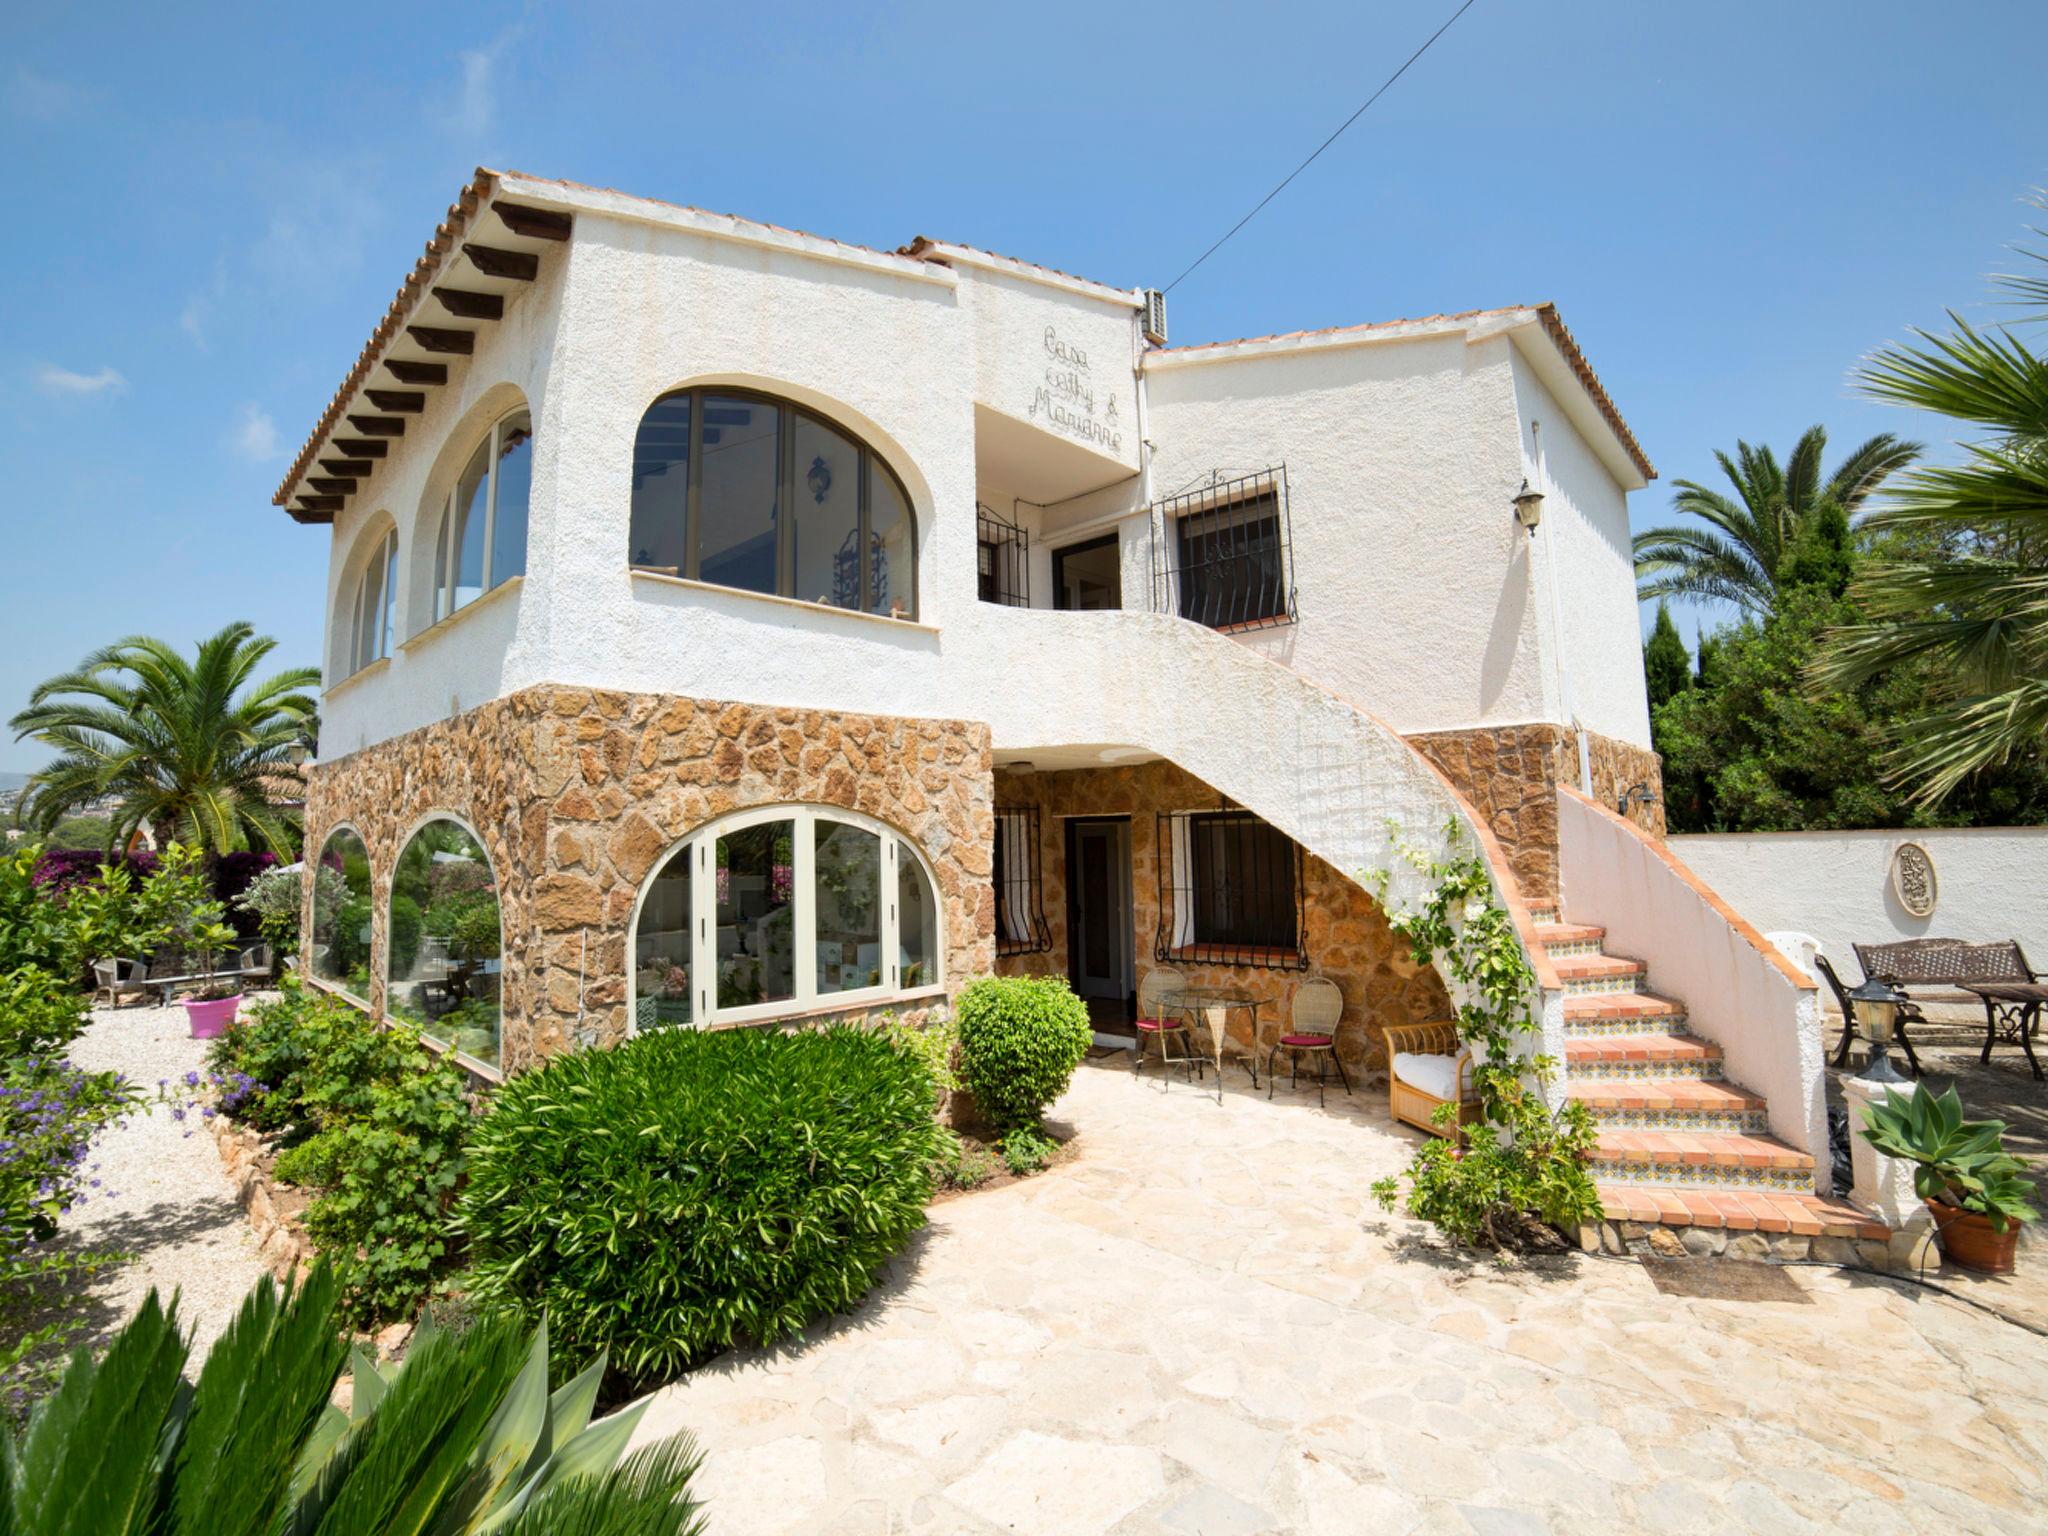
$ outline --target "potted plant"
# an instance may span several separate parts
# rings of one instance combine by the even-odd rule
[[[1963,1267],[1993,1274],[2013,1271],[2019,1227],[2037,1216],[2027,1199],[2035,1189],[2022,1164],[2002,1148],[2003,1121],[1967,1121],[1953,1086],[1937,1097],[1920,1082],[1910,1098],[1893,1097],[1867,1107],[1863,1135],[1878,1152],[1915,1163],[1915,1188],[1934,1216],[1937,1240],[1946,1256]]]
[[[222,949],[233,944],[238,936],[233,928],[223,922],[202,917],[188,925],[187,935],[203,958],[203,984],[198,992],[180,1000],[188,1015],[191,1038],[213,1038],[224,1034],[236,1015],[240,999],[241,985],[238,975],[224,981],[217,979],[217,956]]]

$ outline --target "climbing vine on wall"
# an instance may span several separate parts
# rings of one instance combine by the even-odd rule
[[[1407,1171],[1407,1213],[1430,1222],[1454,1241],[1507,1253],[1553,1244],[1549,1230],[1598,1220],[1601,1206],[1587,1167],[1596,1134],[1590,1113],[1575,1101],[1553,1113],[1541,1089],[1558,1071],[1555,1059],[1529,1049],[1541,1026],[1532,1004],[1540,989],[1512,917],[1500,902],[1484,860],[1470,850],[1463,826],[1454,818],[1446,829],[1446,854],[1440,859],[1393,836],[1396,853],[1423,876],[1429,891],[1417,904],[1397,908],[1388,898],[1392,872],[1376,871],[1366,880],[1417,963],[1435,965],[1458,998],[1457,1026],[1484,1118],[1458,1134],[1455,1104],[1441,1107],[1434,1118],[1447,1134],[1421,1146]],[[1400,1177],[1377,1180],[1372,1192],[1390,1210],[1400,1197]]]

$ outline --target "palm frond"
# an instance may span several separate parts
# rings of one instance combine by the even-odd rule
[[[1813,504],[1831,499],[1853,518],[1871,495],[1891,476],[1915,462],[1924,451],[1924,445],[1886,433],[1873,436],[1855,449],[1835,470]]]
[[[2048,359],[2038,358],[2007,333],[1979,332],[1951,311],[1952,332],[1944,335],[1915,331],[1922,345],[1889,347],[1875,354],[1856,374],[1860,387],[1874,397],[1989,427],[2001,433],[2039,438],[2048,419]]]

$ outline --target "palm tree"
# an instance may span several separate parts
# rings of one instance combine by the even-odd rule
[[[1823,684],[1847,687],[1917,658],[1930,662],[1940,688],[1933,706],[1914,719],[1891,761],[1893,779],[1926,805],[1939,802],[1978,772],[2039,748],[2048,737],[2048,357],[2033,352],[2002,326],[1980,331],[1951,312],[1949,334],[1916,333],[1920,344],[1884,348],[1859,373],[1859,384],[1875,398],[1934,412],[1987,429],[1987,439],[1963,444],[1962,462],[1917,469],[1891,488],[1869,525],[1901,532],[1912,557],[1876,564],[1850,589],[1870,621],[1839,630],[1813,672]],[[2006,275],[1993,280],[2019,304],[2048,300],[2048,283],[2037,276]],[[2021,252],[2046,263],[2048,254]],[[2048,311],[2021,318],[2048,320]]]
[[[1886,433],[1869,438],[1823,480],[1824,428],[1816,424],[1803,434],[1783,467],[1770,448],[1739,442],[1735,458],[1717,451],[1715,457],[1736,494],[1732,497],[1690,480],[1675,481],[1674,509],[1702,520],[1707,528],[1675,524],[1643,531],[1633,541],[1640,599],[1716,599],[1731,602],[1753,617],[1767,617],[1775,611],[1781,562],[1803,528],[1827,503],[1835,504],[1852,522],[1871,493],[1891,474],[1916,460],[1923,446]]]
[[[291,668],[252,684],[253,674],[277,643],[237,621],[201,643],[190,661],[161,639],[135,635],[93,654],[74,670],[44,681],[10,723],[18,740],[31,737],[58,750],[58,758],[33,775],[16,814],[22,823],[45,833],[71,811],[109,795],[120,800],[112,830],[119,843],[146,826],[157,835],[217,852],[259,845],[288,858],[295,842],[297,815],[272,801],[282,784],[295,780],[294,750],[310,743],[317,724],[316,699],[304,691],[320,681],[317,668]]]

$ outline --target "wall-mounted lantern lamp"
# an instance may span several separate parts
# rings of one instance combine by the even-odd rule
[[[1525,477],[1512,503],[1517,521],[1529,534],[1532,539],[1541,519],[1541,511],[1544,498],[1542,492],[1532,489]]]
[[[1887,1083],[1901,1083],[1907,1081],[1892,1068],[1888,1059],[1889,1046],[1896,1035],[1898,1019],[1905,997],[1881,978],[1868,978],[1847,994],[1858,1029],[1869,1046],[1869,1060],[1860,1076],[1866,1080]]]

